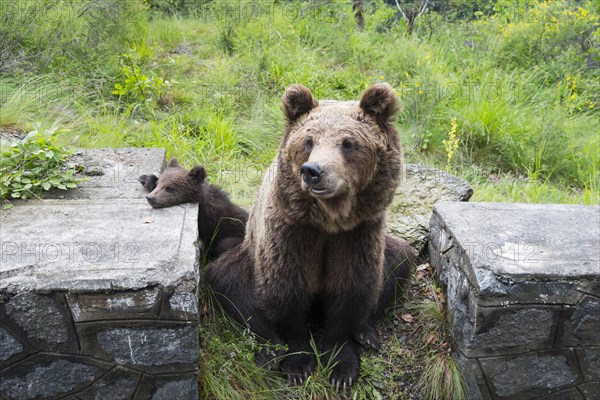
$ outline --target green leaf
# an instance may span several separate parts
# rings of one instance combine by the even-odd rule
[[[9,202],[6,202],[2,204],[2,209],[6,210],[7,209],[13,208],[13,204]]]
[[[43,189],[47,191],[50,190],[51,186],[52,185],[48,182],[43,182],[42,185]]]

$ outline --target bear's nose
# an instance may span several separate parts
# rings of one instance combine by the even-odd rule
[[[308,162],[303,164],[300,170],[302,175],[303,180],[308,184],[311,185],[317,184],[321,179],[323,175],[323,171],[319,164],[315,162]]]
[[[146,197],[147,201],[151,203],[152,202],[154,201],[154,197],[150,194],[146,195]]]

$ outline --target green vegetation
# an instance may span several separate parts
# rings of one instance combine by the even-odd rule
[[[6,23],[0,29],[4,50],[0,79],[0,128],[23,129],[27,122],[70,129],[64,139],[84,147],[115,146],[158,146],[187,164],[206,163],[211,175],[234,169],[260,171],[266,167],[275,153],[283,122],[278,100],[286,86],[297,81],[309,86],[319,98],[354,99],[371,83],[385,80],[396,87],[405,107],[397,122],[403,133],[406,159],[445,168],[474,182],[476,199],[594,204],[600,203],[599,112],[600,93],[598,7],[591,2],[537,1],[533,2],[487,1],[474,8],[469,2],[455,0],[441,9],[430,10],[416,20],[413,35],[407,36],[406,24],[393,6],[380,1],[366,2],[364,31],[357,31],[349,1],[260,3],[162,0],[65,2],[48,0],[7,4],[1,9]]]
[[[452,0],[423,14],[415,22],[411,36],[393,1],[365,1],[363,32],[356,28],[350,0],[254,2],[159,0],[93,0],[71,1],[41,0],[2,3],[0,16],[0,134],[25,132],[36,123],[39,131],[21,144],[23,154],[34,155],[42,163],[14,173],[16,147],[2,152],[2,195],[32,196],[46,189],[45,181],[58,188],[69,183],[64,176],[40,181],[38,175],[29,182],[12,179],[36,168],[50,171],[50,162],[64,163],[63,144],[74,144],[81,147],[162,147],[186,165],[206,164],[211,182],[222,185],[241,204],[250,205],[263,173],[274,156],[283,127],[280,98],[286,86],[299,82],[309,87],[318,98],[355,99],[373,82],[387,81],[397,89],[404,106],[398,121],[407,160],[444,168],[470,181],[475,187],[474,200],[600,204],[600,54],[599,5],[591,1]],[[277,374],[257,367],[250,358],[257,345],[251,335],[219,317],[217,309],[208,302],[202,334],[202,383],[206,398],[336,398],[326,382],[327,366],[300,388],[287,388]],[[430,346],[447,342],[440,333],[435,341],[418,346],[420,332],[429,322],[420,322],[420,328],[387,335],[382,353],[365,355],[361,377],[350,398],[410,398],[412,392],[433,398],[460,398],[462,383],[446,348]],[[406,309],[396,311],[388,325],[406,313]],[[418,325],[404,320],[396,330]],[[418,382],[419,377],[440,384],[433,386]],[[40,133],[58,127],[51,137]]]
[[[62,147],[57,145],[56,130],[52,129],[46,132],[42,131],[38,128],[30,132],[21,140],[9,147],[1,148],[2,163],[0,167],[0,200],[11,199],[25,199],[38,196],[44,191],[48,191],[54,188],[65,190],[76,187],[75,171],[66,167],[66,162],[71,153]],[[12,206],[11,202],[6,202],[3,207],[8,208]]]

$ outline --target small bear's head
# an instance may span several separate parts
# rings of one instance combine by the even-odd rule
[[[195,167],[190,171],[180,166],[176,159],[172,158],[164,172],[159,177],[155,187],[146,197],[149,204],[154,208],[159,208],[168,207],[184,203],[195,203],[200,201],[203,192],[206,173],[204,167],[200,165]]]
[[[287,127],[280,149],[280,158],[296,181],[295,186],[316,200],[323,201],[352,197],[365,190],[379,190],[379,180],[392,179],[391,185],[383,186],[396,186],[399,180],[401,154],[396,130],[393,125],[393,119],[398,109],[399,102],[393,88],[387,84],[376,84],[367,89],[358,102],[316,101],[308,88],[300,85],[291,86],[286,90],[283,100],[284,111],[287,119]]]

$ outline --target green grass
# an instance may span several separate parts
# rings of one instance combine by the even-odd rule
[[[161,147],[188,167],[201,163],[207,167],[210,181],[229,191],[236,202],[249,207],[266,168],[276,154],[284,123],[279,100],[288,84],[303,83],[319,98],[354,100],[373,82],[388,81],[400,96],[404,107],[397,120],[407,160],[446,169],[474,185],[473,201],[600,204],[600,90],[598,5],[587,1],[485,2],[482,14],[473,15],[471,6],[448,10],[450,14],[427,13],[417,21],[414,34],[409,37],[394,8],[381,1],[368,2],[363,33],[356,30],[349,1],[278,2],[247,19],[215,1],[183,2],[177,0],[72,2],[44,0],[17,7],[7,1],[0,10],[2,43],[7,51],[0,66],[0,131],[26,131],[37,125],[60,130],[60,143],[88,147]],[[439,320],[444,315],[439,303],[429,302],[426,309],[406,307],[397,311],[382,327],[392,326],[380,354],[365,353],[360,379],[350,398],[409,398],[413,392],[434,399],[449,391],[459,399],[463,381],[444,344],[449,342]],[[278,374],[257,368],[251,356],[258,345],[252,336],[221,315],[207,299],[201,335],[203,397],[208,398],[337,398],[328,386],[326,365],[301,388],[288,388]],[[445,144],[454,121],[458,146],[449,162]],[[413,283],[413,297],[422,300],[429,298],[422,281]],[[112,95],[117,83],[131,90],[127,96]],[[405,312],[415,316],[416,322],[396,324]],[[436,342],[427,343],[431,332],[436,332]]]
[[[51,15],[70,15],[73,31],[54,39],[63,26],[37,16],[35,29],[27,32],[15,24],[11,35],[23,36],[13,48],[15,63],[12,72],[0,76],[2,86],[0,127],[23,126],[27,123],[67,124],[69,141],[76,140],[80,146],[165,146],[169,156],[179,156],[185,164],[206,163],[216,174],[249,161],[258,169],[266,167],[275,153],[283,122],[278,100],[286,86],[297,81],[309,86],[319,98],[354,99],[371,83],[388,80],[397,90],[405,106],[398,120],[408,160],[417,159],[432,165],[445,165],[446,156],[444,145],[452,120],[456,120],[459,145],[449,169],[461,176],[469,177],[474,164],[487,179],[474,181],[483,199],[532,202],[598,203],[599,183],[598,69],[588,66],[598,56],[596,48],[579,44],[596,42],[597,10],[585,1],[580,9],[556,2],[535,4],[518,10],[518,17],[507,23],[503,15],[480,16],[469,21],[428,14],[419,21],[414,35],[407,37],[404,25],[396,23],[394,8],[377,2],[367,9],[365,32],[356,32],[348,2],[338,1],[319,6],[299,2],[264,10],[242,24],[231,10],[211,3],[209,13],[200,2],[185,12],[183,4],[166,2],[150,3],[162,10],[171,6],[172,16],[146,12],[140,4],[109,2],[94,13],[79,4],[43,3]],[[142,95],[118,98],[110,93],[126,79],[130,59],[144,80]],[[127,24],[108,23],[92,36],[90,22],[109,19],[113,10]],[[524,190],[511,189],[510,176],[528,177]],[[45,93],[43,99],[21,94],[33,90]],[[112,37],[105,45],[92,41],[92,37]],[[87,42],[73,44],[77,33],[85,34]],[[81,45],[88,45],[91,54],[79,56]],[[500,185],[489,177],[507,176]],[[514,180],[517,188],[524,187],[521,180]],[[159,80],[165,87],[154,87]],[[507,13],[516,11],[503,6]]]

